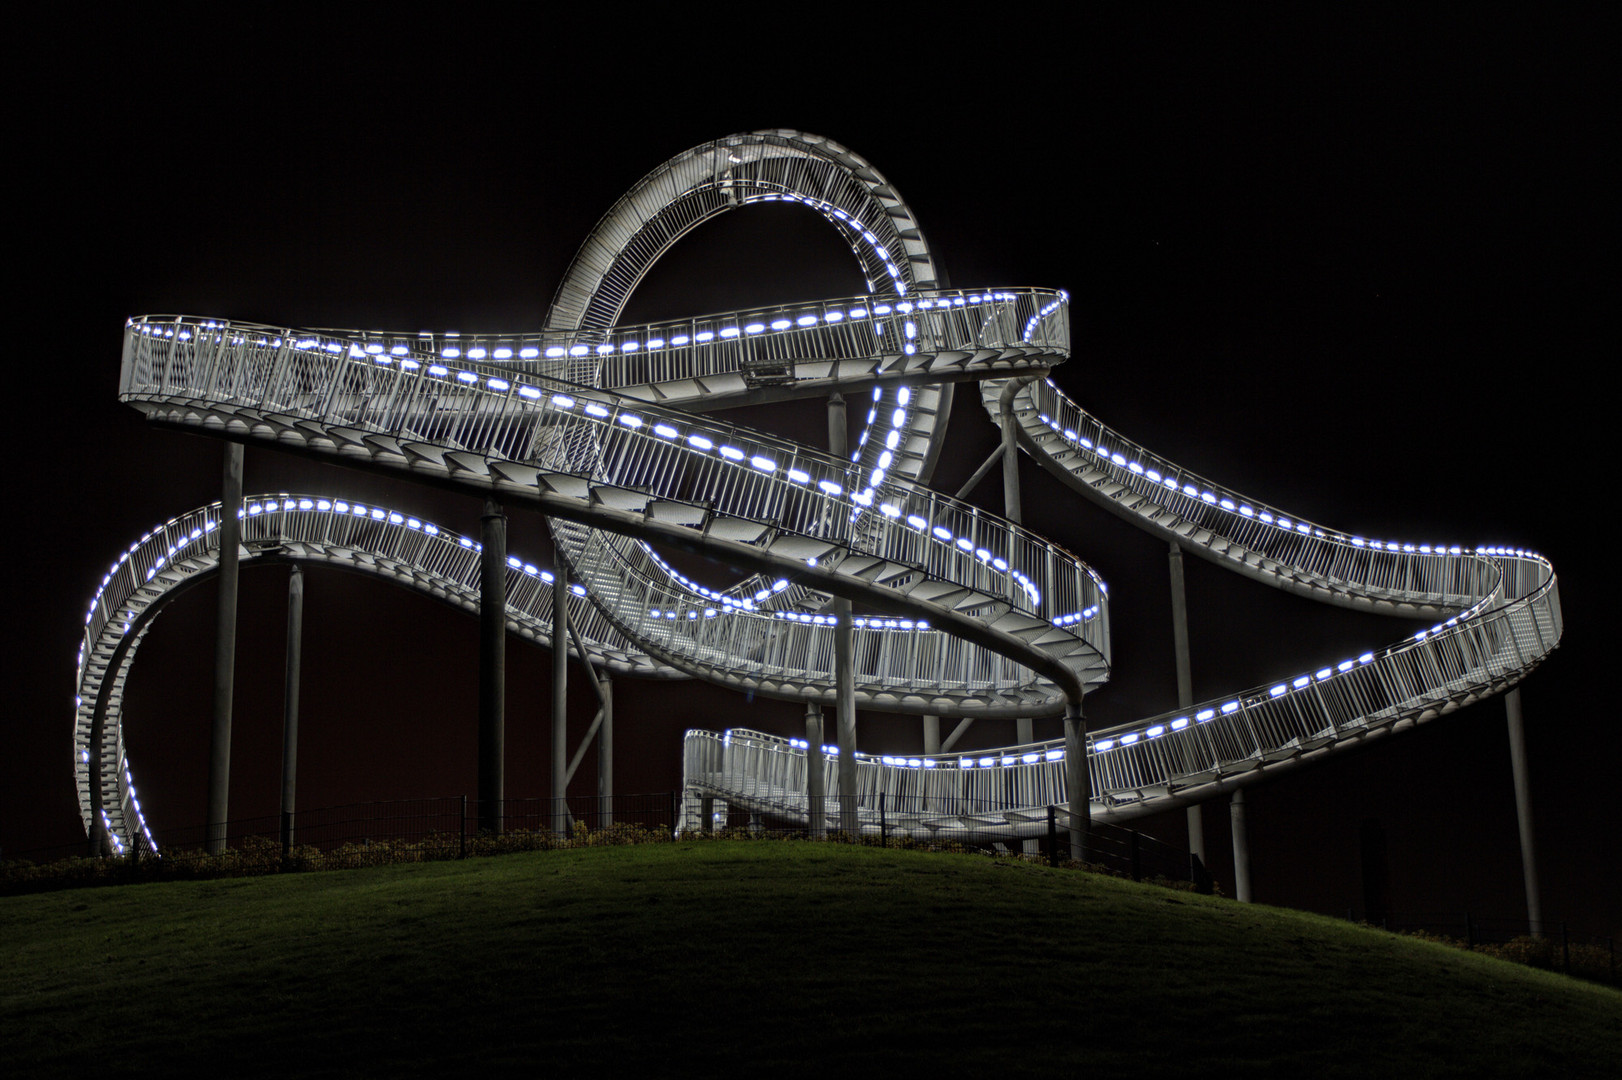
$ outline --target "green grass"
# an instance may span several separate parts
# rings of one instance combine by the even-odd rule
[[[712,842],[561,851],[321,874],[84,889],[0,899],[0,1069],[6,1076],[152,1074],[441,1076],[471,1068],[578,1075],[679,1074],[843,1075],[851,1073],[1052,1075],[1078,1067],[1137,1075],[1404,1076],[1615,1076],[1622,1067],[1622,992],[1324,918],[1007,861],[835,845]]]

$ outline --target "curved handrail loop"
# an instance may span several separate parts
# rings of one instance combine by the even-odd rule
[[[582,244],[558,288],[545,323],[549,332],[605,333],[616,324],[628,298],[650,268],[687,232],[717,215],[752,204],[793,201],[821,215],[849,246],[875,300],[909,303],[945,284],[915,216],[893,186],[869,162],[830,139],[787,128],[731,135],[682,151],[651,171],[610,207]],[[927,484],[943,444],[954,382],[929,379],[887,402],[882,385],[874,388],[874,410],[899,417],[893,433],[900,437],[888,447],[856,441],[851,459],[868,470],[887,468],[898,479]],[[837,379],[803,381],[769,360],[764,367],[738,364],[729,395],[720,387],[695,382],[689,401],[698,408],[774,400],[792,387],[802,393],[819,382],[834,394],[845,388]],[[921,350],[911,336],[925,320],[912,319],[905,326],[908,336],[892,335],[886,348],[862,350],[902,358]],[[645,396],[596,365],[586,353],[578,382],[607,386],[622,385],[635,396]],[[553,530],[556,543],[577,561],[586,535],[578,530]],[[797,589],[791,599],[816,606],[829,600]],[[742,584],[750,593],[771,582],[755,578]],[[912,365],[886,360],[875,366],[896,371]],[[635,559],[628,542],[603,540],[621,546],[624,558]]]
[[[116,850],[124,850],[139,829],[150,847],[155,843],[142,814],[125,745],[122,704],[124,687],[140,641],[167,603],[218,571],[220,504],[216,502],[164,522],[143,535],[112,563],[90,603],[78,657],[74,750],[76,783],[86,832],[99,817]],[[398,511],[333,497],[276,493],[248,497],[239,513],[242,529],[240,555],[245,562],[317,563],[378,577],[477,615],[480,605],[480,554],[477,542]],[[588,663],[616,674],[646,678],[687,678],[684,673],[655,661],[618,634],[577,587],[569,607],[569,623],[585,648]],[[550,648],[553,602],[552,573],[509,555],[506,588],[508,630]]]
[[[822,215],[848,243],[874,296],[905,298],[946,285],[915,216],[893,185],[866,160],[830,139],[788,128],[730,135],[681,152],[647,174],[609,209],[584,241],[559,286],[545,323],[548,331],[602,331],[614,325],[630,295],[652,265],[691,229],[715,216],[743,206],[773,201],[797,202]],[[939,453],[945,425],[937,423],[950,409],[951,384],[921,385],[907,425],[909,448],[898,463],[901,476],[927,483]],[[598,385],[600,378],[591,375],[574,380]],[[915,454],[910,444],[920,439],[924,446]]]

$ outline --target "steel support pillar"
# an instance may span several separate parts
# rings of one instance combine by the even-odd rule
[[[478,830],[498,834],[503,830],[504,804],[504,719],[506,604],[506,518],[498,501],[487,496],[484,503],[481,526],[478,754]]]
[[[280,815],[280,840],[284,858],[289,855],[294,842],[295,822],[298,724],[304,584],[303,568],[295,564],[291,569],[289,582],[284,691],[284,728]]]
[[[1022,506],[1016,437],[1016,424],[1013,416],[1011,398],[1004,397],[1000,413],[1002,473],[1006,519],[1017,525],[1022,524]],[[1027,717],[1016,718],[1016,742],[1021,745],[1027,745],[1034,741],[1033,721]],[[1026,839],[1021,848],[1026,854],[1034,854],[1040,849],[1036,839]]]
[[[1027,746],[1034,741],[1034,728],[1033,719],[1026,717],[1016,718],[1016,742],[1022,746]],[[1021,842],[1021,849],[1025,854],[1034,855],[1040,852],[1040,842],[1034,838],[1027,838]]]
[[[859,825],[856,762],[856,725],[853,656],[853,627],[850,600],[836,597],[830,606],[835,619],[836,727],[839,756],[838,766],[840,815],[840,829],[853,838],[858,835]],[[844,399],[837,392],[828,398],[829,451],[843,460],[848,459],[847,419]]]
[[[1230,802],[1230,815],[1234,861],[1235,899],[1247,903],[1252,901],[1251,878],[1251,867],[1246,820],[1246,803],[1244,789],[1238,789],[1233,792]]]
[[[238,514],[242,501],[244,446],[234,442],[225,444],[219,547],[219,562],[212,721],[208,777],[206,850],[212,855],[224,852],[227,836],[237,604],[241,526]]]
[[[824,735],[821,707],[813,703],[808,703],[805,719],[805,737],[807,744],[806,789],[808,813],[808,830],[811,839],[824,839],[826,835],[826,809]]]
[[[1004,400],[1000,415],[1002,446],[1001,458],[1005,508],[1005,518],[1017,525],[1022,524],[1022,510],[1016,439],[1016,427],[1010,400]]]
[[[840,829],[854,839],[859,833],[858,791],[856,759],[857,737],[853,661],[853,627],[850,601],[835,600],[835,652],[837,701],[837,728]]]
[[[613,826],[613,805],[614,793],[613,770],[613,688],[611,679],[605,669],[599,681],[601,721],[597,736],[598,746],[598,764],[597,787],[599,818],[599,829]]]
[[[1090,818],[1091,780],[1086,751],[1086,729],[1081,702],[1067,703],[1064,725],[1067,801],[1070,820],[1070,840],[1071,858],[1079,862],[1087,862],[1090,846]]]
[[[551,642],[552,648],[552,713],[551,768],[552,832],[561,837],[569,835],[569,815],[566,802],[568,777],[567,718],[567,647],[569,622],[568,599],[571,593],[566,572],[560,560],[554,568],[553,621]]]
[[[1188,709],[1193,705],[1184,572],[1181,548],[1176,541],[1171,541],[1169,553],[1170,581],[1177,683],[1178,709]],[[1189,852],[1192,859],[1197,858],[1202,866],[1209,867],[1206,851],[1203,826],[1203,804],[1196,803],[1186,809]]]
[[[1519,686],[1505,694],[1511,761],[1522,857],[1524,882],[1530,928],[1533,936],[1543,936],[1539,882],[1537,868],[1528,769]]]
[[[937,755],[941,753],[940,716],[926,715],[923,718],[923,752],[927,755]]]

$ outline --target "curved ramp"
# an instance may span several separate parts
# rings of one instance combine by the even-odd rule
[[[220,504],[214,503],[159,524],[124,551],[111,565],[90,604],[78,658],[74,746],[76,783],[86,828],[99,816],[119,851],[140,831],[150,849],[156,846],[141,810],[123,732],[122,693],[140,641],[167,604],[218,571]],[[398,511],[337,498],[280,493],[248,497],[240,511],[242,564],[294,562],[327,565],[383,579],[477,615],[480,595],[480,556],[477,542]],[[686,678],[682,672],[657,663],[615,632],[576,584],[568,618],[592,664],[617,674],[647,678]],[[553,573],[509,555],[507,579],[507,624],[510,631],[546,647],[551,647]]]
[[[1282,681],[1090,734],[1086,739],[1094,819],[1128,819],[1187,805],[1371,738],[1435,718],[1517,684],[1558,645],[1563,627],[1555,574],[1547,559],[1520,549],[1462,547],[1365,538],[1314,524],[1218,485],[1143,449],[1084,412],[1046,379],[1017,384],[984,383],[982,400],[994,419],[1010,404],[1021,447],[1074,490],[1148,531],[1265,584],[1337,606],[1444,620],[1397,644]],[[887,796],[886,828],[924,836],[1035,836],[1045,831],[1047,805],[1067,821],[1063,745],[1048,743],[929,757],[857,756],[863,829],[880,829],[880,794]],[[747,731],[687,733],[685,764],[690,789],[769,814],[805,819],[806,744]],[[837,770],[825,764],[830,805],[838,791]]]
[[[1068,296],[1044,289],[948,290],[910,210],[872,165],[837,144],[801,132],[769,131],[718,139],[666,161],[612,207],[579,250],[540,334],[478,335],[306,331],[174,316],[129,320],[119,395],[158,422],[274,445],[524,504],[549,516],[559,553],[603,620],[600,642],[650,672],[678,671],[776,697],[831,702],[835,697],[831,597],[855,601],[883,614],[857,619],[857,698],[866,708],[950,716],[1054,716],[1109,674],[1108,611],[1103,584],[1080,560],[1026,530],[924,488],[941,448],[953,385],[978,380],[989,409],[1012,412],[1020,445],[1080,494],[1231,569],[1329,603],[1446,620],[1413,640],[1281,683],[1088,738],[1094,816],[1128,816],[1188,802],[1378,733],[1423,720],[1515,683],[1559,642],[1560,616],[1552,569],[1529,553],[1378,542],[1317,527],[1223,489],[1142,450],[1087,416],[1042,376],[1069,356]],[[628,296],[658,257],[696,224],[736,207],[769,200],[801,202],[845,234],[872,294],[627,328],[615,324]],[[865,759],[857,771],[863,804],[905,788],[934,803],[906,827],[929,833],[991,822],[1015,835],[1031,831],[1033,811],[1066,802],[1064,749],[1046,744],[928,760]],[[805,747],[748,733],[689,734],[686,763],[688,789],[804,820]],[[848,455],[831,456],[696,414],[708,408],[835,393],[871,402]],[[650,543],[696,552],[756,575],[727,589],[691,580],[656,554]],[[108,787],[86,780],[89,800]]]

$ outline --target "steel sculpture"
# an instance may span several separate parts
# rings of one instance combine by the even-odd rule
[[[1036,835],[1054,804],[1080,836],[1087,818],[1128,818],[1198,801],[1514,686],[1558,644],[1562,622],[1551,566],[1531,552],[1371,540],[1315,525],[1209,482],[1128,442],[1069,401],[1044,375],[1069,355],[1068,296],[1060,290],[946,288],[911,211],[872,165],[832,141],[784,130],[719,139],[677,156],[642,180],[599,221],[561,283],[543,331],[509,336],[294,330],[178,315],[132,318],[127,325],[119,396],[153,420],[431,481],[543,512],[581,603],[570,607],[594,663],[632,675],[697,678],[778,698],[836,704],[843,666],[864,709],[931,716],[1067,717],[1067,740],[966,753],[901,758],[813,754],[805,742],[748,732],[688,733],[683,764],[690,816],[709,799],[796,821],[874,829],[881,796],[917,796],[887,827],[923,834]],[[1082,694],[1109,676],[1108,608],[1102,582],[1081,560],[1014,523],[928,489],[956,383],[974,381],[1005,438],[1082,495],[1218,565],[1327,603],[1440,621],[1412,639],[1294,679],[1114,729],[1087,733],[1079,722]],[[720,212],[763,201],[796,201],[823,215],[851,244],[870,294],[637,326],[617,324],[627,298],[651,265],[689,229]],[[83,817],[123,845],[143,828],[117,713],[134,645],[165,600],[219,562],[209,508],[161,526],[120,557],[89,607],[74,740]],[[478,546],[382,508],[270,495],[244,509],[243,556],[340,562],[385,575],[464,607],[477,606]],[[849,453],[829,454],[706,417],[707,408],[830,394],[855,395],[870,405]],[[550,594],[535,567],[509,559],[508,627],[541,640],[550,629]],[[689,579],[657,554],[653,543],[711,555],[757,575],[725,589]],[[807,810],[818,781],[845,814]]]

